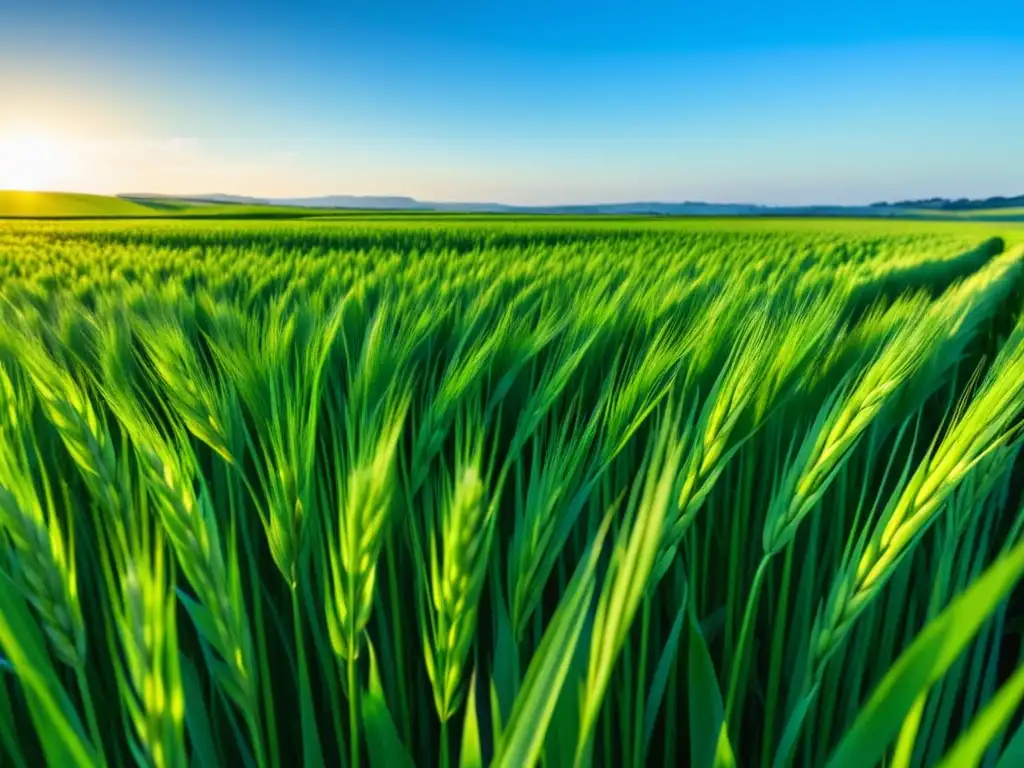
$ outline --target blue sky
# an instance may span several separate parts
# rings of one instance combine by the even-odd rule
[[[0,158],[5,139],[16,156],[27,136],[44,136],[54,158],[47,182],[54,188],[88,191],[230,192],[251,195],[404,194],[430,200],[487,200],[528,203],[695,199],[776,203],[855,202],[935,195],[1024,194],[1024,4],[1017,0],[973,3],[913,0],[734,2],[478,2],[414,3],[391,0],[309,3],[84,0],[0,1]]]

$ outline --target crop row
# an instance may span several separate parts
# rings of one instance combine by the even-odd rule
[[[1024,692],[1019,606],[1006,598],[1024,571],[1018,454],[1024,399],[1024,325],[1019,321],[1024,250],[945,237],[493,227],[379,229],[313,224],[6,225],[0,232],[0,749],[14,765],[363,765],[861,765],[1012,764],[1024,749],[1018,706]]]

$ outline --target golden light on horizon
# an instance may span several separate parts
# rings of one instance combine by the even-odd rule
[[[52,137],[37,134],[31,135],[0,136],[0,190],[49,191],[60,184],[67,176],[71,169],[72,159],[69,147]]]

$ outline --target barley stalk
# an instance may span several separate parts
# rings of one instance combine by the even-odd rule
[[[586,678],[582,691],[579,734],[576,750],[576,765],[589,764],[591,741],[601,707],[617,660],[627,641],[631,627],[641,603],[653,585],[651,579],[662,538],[665,518],[672,505],[677,476],[685,446],[685,435],[689,433],[689,424],[681,426],[674,417],[670,404],[648,448],[641,476],[634,483],[622,531],[616,543],[611,565],[597,605]]]
[[[329,639],[335,654],[345,663],[349,699],[351,760],[353,765],[359,765],[359,694],[356,667],[361,650],[363,634],[372,613],[378,560],[391,519],[396,485],[395,455],[408,407],[408,397],[399,397],[388,402],[377,414],[379,421],[368,419],[359,421],[360,446],[353,455],[346,449],[354,445],[355,436],[351,432],[343,433],[339,413],[332,411],[331,435],[339,463],[335,470],[335,491],[339,508],[337,528],[327,521],[327,561],[325,613]],[[351,467],[345,473],[342,462],[347,456]],[[354,419],[346,425],[353,429]]]
[[[980,463],[997,452],[1005,458],[1014,454],[1000,449],[1017,439],[1015,423],[1024,406],[1024,342],[1019,327],[976,394],[934,450],[930,451],[907,482],[891,500],[886,512],[873,529],[861,551],[856,553],[834,582],[827,604],[819,620],[812,644],[814,669],[820,668],[850,630],[857,618],[875,598],[904,556],[941,512],[953,493]]]
[[[332,599],[327,604],[327,618],[334,650],[342,659],[353,659],[359,656],[361,635],[369,619],[376,578],[376,564],[391,515],[395,488],[394,454],[402,423],[401,416],[396,416],[386,432],[381,434],[375,453],[369,460],[353,468],[344,479],[336,537],[330,548]]]
[[[20,588],[23,595],[38,613],[46,636],[60,661],[74,669],[90,732],[95,747],[102,755],[103,747],[86,668],[86,631],[79,595],[74,540],[72,535],[65,536],[56,512],[45,468],[39,465],[38,469],[43,481],[44,493],[39,494],[30,465],[33,458],[40,459],[38,448],[25,433],[30,426],[31,404],[26,398],[19,398],[12,378],[0,363],[0,413],[4,414],[7,423],[0,425],[0,531],[5,531],[12,550],[8,560],[14,581]],[[72,519],[69,523],[71,532],[75,523]]]
[[[663,538],[655,568],[656,580],[660,580],[668,570],[679,546],[702,505],[738,446],[733,441],[733,433],[757,394],[760,373],[766,357],[767,328],[762,319],[753,323],[747,330],[746,343],[737,346],[706,400],[695,428],[695,439],[689,447],[682,474],[682,484],[677,497],[675,511],[666,517]]]
[[[6,531],[14,551],[11,564],[27,598],[39,613],[45,631],[62,662],[79,669],[85,660],[85,630],[78,595],[73,541],[64,535],[51,503],[48,484],[45,497],[50,513],[46,515],[29,467],[29,455],[23,432],[29,425],[28,403],[19,398],[14,381],[0,363],[0,411],[7,422],[0,426],[0,530]]]
[[[564,545],[564,536],[583,507],[601,473],[587,458],[596,438],[599,425],[599,414],[580,426],[572,415],[563,415],[556,412],[550,427],[539,429],[531,440],[530,461],[517,475],[517,481],[525,483],[524,500],[516,505],[516,521],[508,556],[508,571],[511,617],[517,636],[521,636],[541,597],[543,587]],[[528,475],[520,481],[518,474]],[[525,462],[516,462],[521,467]]]
[[[885,409],[916,383],[930,387],[942,380],[944,371],[954,362],[982,319],[1005,297],[1020,269],[1019,255],[997,260],[980,272],[956,286],[925,309],[919,301],[915,304],[924,317],[902,317],[903,325],[891,332],[884,347],[851,388],[841,389],[827,401],[795,460],[788,469],[779,491],[773,499],[764,531],[764,550],[769,555],[779,551],[791,540],[801,521],[811,512],[870,426],[878,421]],[[920,381],[924,373],[928,374],[926,383]]]
[[[26,513],[13,494],[0,481],[0,526],[10,538],[14,551],[11,563],[15,580],[21,587],[24,595],[39,615],[45,632],[60,660],[69,666],[78,669],[85,663],[86,644],[84,623],[77,595],[77,585],[70,561],[73,557],[55,521],[47,525],[34,514]]]
[[[162,391],[191,433],[209,446],[227,462],[234,465],[238,462],[233,446],[236,441],[232,434],[238,426],[227,423],[235,411],[230,402],[225,402],[229,395],[215,384],[180,325],[173,322],[164,322],[145,327],[139,336],[147,352],[150,366],[155,376],[163,385]]]
[[[121,514],[123,502],[118,486],[117,460],[106,425],[98,415],[85,389],[43,349],[38,341],[23,339],[20,345],[20,360],[33,384],[44,413],[59,435],[79,470],[92,496],[102,508],[112,514]]]
[[[265,763],[260,719],[258,679],[251,632],[245,604],[235,542],[228,540],[226,561],[217,518],[209,491],[198,469],[192,449],[183,432],[179,432],[174,440],[167,440],[145,408],[143,398],[117,365],[107,365],[100,386],[107,403],[133,441],[145,489],[153,501],[157,515],[180,568],[194,593],[196,601],[182,594],[181,599],[189,613],[200,636],[220,659],[211,665],[210,673],[228,697],[242,711],[255,751],[258,766]]]
[[[184,768],[187,764],[184,736],[184,698],[178,665],[178,651],[173,580],[167,572],[161,548],[158,544],[149,561],[139,552],[119,568],[119,600],[116,606],[118,635],[124,660],[118,666],[120,686],[135,734],[132,747],[137,761],[155,768]]]
[[[903,386],[929,359],[946,329],[936,316],[932,315],[894,335],[877,358],[852,387],[839,390],[826,402],[795,460],[788,468],[779,490],[773,498],[764,530],[764,549],[767,554],[777,553],[792,539],[801,521],[814,509],[836,474],[842,467],[868,429],[900,392]]]
[[[436,535],[430,543],[430,577],[433,614],[433,639],[426,651],[427,671],[432,684],[437,711],[442,721],[450,719],[461,705],[463,671],[476,628],[478,603],[485,579],[494,527],[494,510],[485,497],[486,490],[477,465],[472,463],[462,468],[456,478],[454,491],[445,505],[440,534],[440,547]]]
[[[176,453],[166,448],[142,447],[140,453],[148,487],[154,498],[159,516],[179,566],[195,593],[199,604],[188,604],[199,632],[225,663],[214,671],[228,694],[245,715],[255,744],[260,749],[258,686],[252,639],[241,587],[238,562],[225,562],[219,529],[208,491],[203,485],[198,495],[195,489],[195,472],[186,446],[182,445]]]

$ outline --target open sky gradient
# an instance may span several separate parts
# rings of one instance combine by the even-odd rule
[[[43,135],[63,156],[51,174],[54,189],[101,192],[230,193],[268,196],[339,194],[404,194],[427,200],[470,200],[536,204],[644,200],[788,203],[861,203],[886,198],[1024,194],[1024,1],[967,2],[944,0],[786,0],[497,2],[493,0],[274,2],[264,0],[155,3],[119,0],[0,0],[0,150],[6,137]]]

